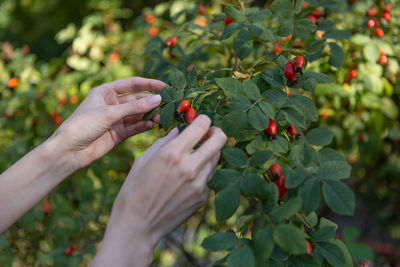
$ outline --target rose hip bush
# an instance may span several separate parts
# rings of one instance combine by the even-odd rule
[[[96,13],[87,17],[80,28],[70,24],[55,37],[59,42],[71,44],[64,56],[47,63],[39,63],[23,49],[11,49],[3,46],[0,68],[1,82],[1,144],[0,165],[2,170],[45,139],[70,113],[91,88],[101,83],[132,75],[141,75],[163,79],[172,86],[162,91],[163,103],[155,112],[160,112],[164,131],[176,126],[183,129],[194,115],[208,114],[215,125],[222,127],[229,137],[216,173],[208,185],[214,191],[208,204],[184,226],[162,241],[155,254],[155,264],[209,265],[212,260],[219,266],[270,266],[297,265],[350,266],[374,257],[371,251],[353,240],[358,236],[350,231],[343,231],[344,242],[337,238],[337,224],[319,215],[324,206],[337,214],[354,215],[354,194],[342,180],[350,176],[349,155],[360,155],[362,164],[370,164],[377,155],[369,149],[379,147],[375,141],[389,143],[392,150],[378,150],[381,156],[393,152],[397,124],[392,124],[398,114],[384,108],[395,93],[397,60],[390,36],[396,22],[379,19],[384,36],[376,36],[375,27],[366,26],[369,20],[383,16],[385,4],[365,1],[347,5],[335,0],[307,1],[275,0],[258,7],[242,2],[201,4],[188,1],[171,1],[143,11],[143,15],[136,18],[128,28],[120,23],[133,15],[127,9],[106,5]],[[4,265],[16,263],[51,265],[86,265],[95,252],[109,214],[112,202],[133,160],[158,135],[159,131],[125,143],[107,156],[71,177],[0,238],[0,262]],[[369,16],[368,8],[376,8],[379,15]],[[377,179],[369,182],[369,187],[375,189],[378,183]],[[382,82],[384,89],[376,90],[375,81]],[[365,144],[358,140],[360,130],[364,135]],[[360,166],[357,161],[354,172],[358,177]],[[384,66],[385,72],[376,72],[377,66]],[[397,11],[393,9],[390,14],[393,20]],[[184,109],[177,108],[184,99]],[[175,255],[171,263],[167,258]]]

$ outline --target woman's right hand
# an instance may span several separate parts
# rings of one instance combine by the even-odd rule
[[[172,231],[188,218],[207,201],[209,194],[207,183],[212,176],[220,155],[220,150],[226,142],[227,138],[221,129],[214,127],[210,127],[211,120],[206,115],[200,115],[179,135],[177,129],[173,129],[167,136],[158,140],[140,157],[135,162],[115,201],[110,219],[108,223],[103,243],[93,264],[105,266],[109,263],[114,265],[119,262],[118,267],[135,263],[134,266],[144,266],[150,264],[154,247],[161,238]],[[201,146],[192,152],[193,147],[202,140]],[[140,259],[148,259],[140,264]]]

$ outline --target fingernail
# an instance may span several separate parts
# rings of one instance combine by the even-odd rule
[[[178,128],[176,127],[171,130],[170,131],[167,135],[167,136],[174,135],[178,130]]]
[[[160,102],[161,100],[161,96],[159,94],[151,96],[148,100],[149,104],[153,105]]]

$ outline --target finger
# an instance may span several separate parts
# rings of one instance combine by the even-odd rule
[[[202,138],[208,131],[211,123],[211,121],[209,117],[205,115],[200,115],[175,139],[168,145],[173,149],[177,149],[182,152],[188,151],[194,147]]]
[[[167,144],[173,140],[178,136],[179,132],[178,128],[174,128],[164,137],[159,139],[148,148],[145,154],[150,157],[154,152],[158,151]]]
[[[105,107],[105,113],[103,117],[106,121],[109,126],[121,120],[126,117],[136,115],[140,115],[148,112],[152,110],[156,107],[161,103],[161,96],[157,94],[147,98],[143,98],[133,102],[124,103],[124,104],[109,105]]]
[[[118,98],[119,103],[121,104],[129,102],[132,102],[143,98],[152,96],[154,94],[148,93],[133,93],[131,94],[123,95],[119,97]]]
[[[217,154],[215,154],[213,158],[204,165],[202,167],[198,175],[198,178],[193,182],[196,183],[196,186],[203,187],[207,187],[207,184],[209,180],[213,177],[215,170],[216,165],[218,164],[218,160],[220,155],[219,151]]]
[[[135,90],[148,91],[160,92],[162,88],[167,87],[169,86],[167,84],[163,82],[158,80],[139,77],[130,77],[128,78],[122,79],[101,85],[100,87],[113,90],[114,91],[119,94],[124,94]]]
[[[142,120],[143,115],[141,113],[140,115],[136,115],[128,116],[124,118],[123,119],[123,123],[126,124],[132,124],[137,122],[141,120]]]
[[[160,114],[156,113],[151,120],[157,123],[157,124],[161,124],[160,118]]]
[[[138,121],[140,122],[126,126],[125,127],[127,136],[126,138],[130,137],[134,135],[138,134],[151,129],[153,128],[154,124],[152,121]]]
[[[200,164],[201,165],[207,162],[213,158],[215,154],[219,153],[220,149],[224,146],[227,140],[227,136],[225,134],[220,128],[214,126],[212,127],[211,127],[208,133],[208,137],[197,150],[193,152],[190,156],[196,159]]]

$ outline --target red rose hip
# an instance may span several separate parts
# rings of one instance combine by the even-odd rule
[[[180,103],[177,109],[178,112],[180,113],[184,112],[188,110],[190,106],[190,101],[187,99],[183,99]]]
[[[278,179],[273,182],[277,185],[279,192],[279,199],[283,199],[282,198],[285,194],[287,191],[287,189],[285,185],[285,177],[281,175]]]
[[[286,62],[284,73],[287,79],[292,80],[290,81],[294,81],[296,80],[296,76],[295,65],[294,66],[293,62],[288,62],[287,64]]]
[[[224,20],[225,26],[229,25],[229,24],[234,22],[234,20],[232,18],[228,17],[227,16]]]
[[[187,110],[187,111],[185,115],[185,119],[187,123],[191,123],[196,117],[197,116],[196,113],[195,109],[191,107]]]
[[[270,118],[269,119],[269,124],[267,128],[265,130],[266,134],[271,135],[273,139],[276,139],[276,135],[277,127],[276,123]]]
[[[274,178],[279,178],[279,176],[281,176],[282,171],[281,166],[277,163],[273,163],[270,167],[269,169],[271,174]]]

